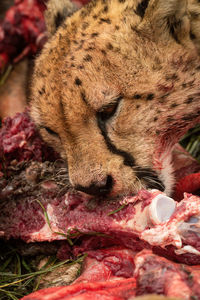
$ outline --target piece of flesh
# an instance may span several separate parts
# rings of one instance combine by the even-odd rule
[[[191,267],[184,265],[170,262],[166,259],[152,253],[152,251],[144,250],[137,254],[129,249],[124,249],[120,247],[111,248],[93,251],[89,251],[84,263],[82,274],[74,283],[69,286],[45,289],[34,293],[23,298],[25,300],[33,300],[80,299],[84,300],[91,299],[105,299],[128,300],[135,299],[135,296],[150,294],[146,299],[156,299],[155,294],[170,297],[165,299],[199,299],[200,295],[200,267]]]
[[[173,263],[159,256],[164,256],[171,260],[191,265],[196,265],[200,263],[200,232],[199,228],[200,208],[200,197],[186,193],[179,203],[157,190],[141,191],[136,196],[132,196],[121,199],[98,199],[90,198],[71,189],[67,175],[67,169],[65,164],[54,151],[50,150],[40,138],[26,112],[5,120],[0,133],[0,155],[3,159],[0,163],[0,236],[5,239],[14,238],[19,238],[27,242],[58,241],[62,242],[62,246],[58,251],[58,257],[64,258],[86,252],[90,253],[85,263],[84,271],[72,288],[65,287],[52,289],[50,295],[48,290],[40,291],[36,299],[47,299],[52,300],[60,295],[60,299],[122,299],[127,299],[131,300],[137,295],[149,293],[180,297],[177,292],[185,291],[185,299],[191,296],[195,299],[199,299],[199,266],[189,267]],[[179,287],[170,291],[169,286],[163,284],[161,275],[166,273],[165,281],[173,275]],[[101,262],[97,257],[101,248],[109,247],[114,245],[116,246],[108,250]],[[183,279],[185,272],[189,280],[194,277],[194,281],[188,289],[188,283]],[[192,169],[198,172],[198,166],[192,162]],[[180,274],[180,265],[187,271]],[[74,292],[73,298],[68,294],[69,289]],[[79,281],[88,279],[90,273],[90,283]],[[152,252],[145,251],[137,253],[143,249],[151,249]],[[126,253],[127,260],[122,259]],[[176,178],[180,178],[177,171]],[[121,245],[119,250],[116,245]],[[182,285],[184,289],[178,289]],[[158,279],[156,273],[160,274]],[[168,270],[167,265],[171,266]]]
[[[157,190],[148,191],[144,190],[139,192],[137,196],[124,198],[120,200],[96,199],[89,198],[82,194],[68,190],[67,180],[65,175],[66,169],[62,166],[62,162],[57,163],[45,163],[33,162],[21,167],[21,171],[17,168],[13,171],[14,167],[8,168],[9,172],[14,172],[17,176],[12,176],[13,180],[7,184],[6,178],[0,181],[3,186],[0,195],[0,232],[1,236],[7,238],[20,238],[28,242],[49,241],[67,239],[73,239],[83,235],[105,235],[102,238],[110,240],[114,243],[120,244],[135,250],[136,249],[150,248],[167,256],[170,248],[170,256],[179,261],[192,264],[200,264],[200,197],[186,194],[184,199],[178,203],[161,192]],[[121,210],[117,211],[115,210],[121,206]],[[38,186],[35,190],[35,182]]]

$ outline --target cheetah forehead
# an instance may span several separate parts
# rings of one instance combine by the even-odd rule
[[[127,93],[133,94],[133,90],[139,82],[141,89],[145,90],[147,85],[158,82],[163,73],[162,64],[171,68],[167,63],[170,55],[177,52],[177,57],[184,54],[183,46],[190,51],[194,46],[189,37],[191,35],[190,27],[188,23],[186,1],[172,0],[167,4],[162,0],[157,1],[151,0],[99,0],[91,2],[86,6],[75,12],[73,7],[73,14],[65,19],[56,32],[49,40],[36,62],[33,83],[33,96],[35,103],[39,103],[45,97],[49,103],[62,96],[62,92],[64,89],[64,97],[76,98],[81,86],[86,94],[82,93],[82,99],[93,100],[96,109],[107,99],[108,103],[125,89]],[[160,33],[164,20],[168,23],[163,25],[161,37]],[[61,0],[65,6],[68,0]],[[54,23],[58,15],[55,11]],[[59,14],[63,11],[59,6]],[[177,22],[183,25],[177,27]],[[166,44],[169,48],[166,54]]]

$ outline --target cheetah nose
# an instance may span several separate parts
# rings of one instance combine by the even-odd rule
[[[112,176],[109,175],[100,181],[96,182],[92,182],[92,183],[90,186],[86,187],[79,185],[77,185],[76,184],[75,189],[83,192],[90,195],[99,196],[104,196],[110,192],[112,188],[113,184],[113,181]]]

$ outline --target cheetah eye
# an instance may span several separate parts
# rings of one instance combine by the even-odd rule
[[[41,127],[44,129],[49,133],[47,134],[54,135],[52,136],[58,137],[58,134],[54,131],[48,127]]]
[[[112,117],[115,113],[118,107],[119,103],[122,98],[121,96],[119,97],[114,101],[116,102],[111,103],[104,107],[99,111],[98,112],[97,114],[99,118],[103,121],[105,121]]]

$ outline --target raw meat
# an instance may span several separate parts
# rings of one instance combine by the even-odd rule
[[[8,117],[3,121],[1,130],[0,131],[0,172],[7,173],[7,167],[10,165],[16,164],[23,161],[34,160],[40,161],[45,160],[54,161],[60,156],[49,147],[43,142],[38,133],[33,122],[31,121],[27,111],[23,113],[19,113],[13,118]]]
[[[200,195],[200,164],[193,158],[191,156],[187,151],[178,144],[176,144],[173,151],[173,161],[174,173],[176,181],[175,190],[174,188],[173,198],[177,201],[179,201],[183,199],[184,192],[192,193],[196,195]]]
[[[76,300],[117,300],[130,299],[131,296],[134,295],[133,291],[135,287],[135,278],[131,278],[125,280],[115,281],[88,283],[79,284],[61,287],[52,288],[41,290],[33,294],[31,294],[21,299],[28,300],[59,300],[71,299]]]
[[[8,184],[4,177],[0,181],[2,188],[0,195],[0,228],[1,236],[7,238],[20,238],[28,242],[39,241],[50,241],[64,239],[73,239],[85,234],[95,235],[104,234],[103,238],[135,250],[140,250],[144,248],[153,248],[153,250],[167,256],[170,250],[170,257],[182,262],[193,264],[200,264],[200,239],[199,235],[200,231],[199,227],[200,221],[200,198],[189,194],[185,194],[185,198],[179,203],[166,196],[161,192],[156,190],[139,192],[137,196],[133,197],[128,197],[120,201],[104,199],[98,199],[88,198],[83,194],[71,191],[67,191],[69,187],[67,180],[67,169],[62,166],[62,162],[58,161],[58,164],[46,162],[47,163],[31,162],[27,165],[22,163],[21,170],[12,166],[8,168],[9,178],[12,177]],[[125,206],[121,210],[114,212],[121,205]]]
[[[181,299],[200,299],[200,267],[196,266],[192,267],[180,264],[176,264],[162,257],[155,255],[148,250],[144,250],[139,253],[135,256],[135,266],[136,266],[134,274],[137,279],[137,288],[136,295],[149,294],[155,293],[158,294],[163,294],[167,296],[180,298]]]
[[[44,21],[43,12],[45,8],[44,1],[38,0],[15,0],[15,4],[7,12],[5,18],[0,25],[0,72],[2,72],[8,62],[17,62],[25,56],[30,54],[34,54],[42,48],[47,39],[47,35],[45,31],[45,25]]]
[[[88,255],[84,263],[83,271],[81,275],[72,285],[64,287],[52,288],[39,291],[23,298],[25,300],[35,300],[44,299],[48,300],[61,299],[114,299],[118,300],[133,299],[134,296],[146,294],[161,294],[170,297],[175,297],[181,299],[200,299],[200,267],[191,267],[184,265],[170,262],[166,259],[156,255],[148,250],[144,250],[136,254],[136,253],[128,249],[114,247],[114,248],[105,249],[94,251],[88,251]]]
[[[193,173],[195,173],[200,172],[200,165],[197,161],[197,160],[192,157],[184,148],[179,145],[181,144],[175,144],[172,154],[173,165],[175,178],[176,178],[176,182],[177,182],[184,177]],[[182,186],[181,188],[183,189],[184,187]]]
[[[17,114],[15,118],[7,118],[4,122],[0,134],[0,155],[5,159],[1,163],[1,170],[5,172],[0,178],[0,235],[5,238],[20,238],[28,242],[62,240],[66,239],[71,243],[70,239],[74,240],[84,235],[93,235],[90,239],[82,237],[82,244],[74,247],[74,254],[93,248],[96,244],[100,247],[112,244],[120,244],[135,250],[140,250],[144,248],[151,248],[155,252],[185,263],[194,264],[200,263],[200,239],[199,235],[200,198],[186,193],[185,198],[179,203],[156,190],[139,192],[136,196],[123,199],[99,199],[89,198],[85,195],[72,190],[67,176],[67,167],[61,159],[56,160],[57,154],[49,149],[40,138],[34,125],[29,118],[27,112],[21,114]],[[54,161],[40,162],[45,159]]]
[[[174,197],[177,201],[182,199],[184,192],[193,193],[194,191],[196,195],[200,195],[200,173],[194,173],[183,177],[179,181],[176,185],[174,195]]]
[[[141,191],[135,196],[122,199],[99,199],[89,198],[84,194],[74,191],[70,186],[67,174],[67,167],[57,154],[48,148],[40,138],[33,124],[30,120],[27,113],[19,114],[13,119],[5,119],[0,135],[0,156],[5,159],[1,161],[0,186],[0,236],[7,239],[12,238],[19,238],[29,242],[54,241],[58,240],[62,241],[62,245],[58,252],[59,258],[65,258],[72,254],[76,257],[79,253],[88,252],[88,257],[85,262],[83,273],[72,286],[49,289],[37,292],[26,299],[58,299],[58,294],[63,299],[130,299],[136,295],[151,293],[182,297],[181,292],[185,293],[183,299],[195,298],[199,300],[199,266],[191,267],[173,263],[154,254],[161,255],[176,261],[191,265],[200,264],[200,197],[185,193],[183,200],[178,203],[157,190]],[[173,278],[179,288],[170,289],[169,278]],[[107,250],[98,250],[112,245],[116,246]],[[128,249],[115,248],[119,245]],[[145,248],[150,249],[137,253]],[[192,275],[194,280],[190,282]]]
[[[15,0],[14,5],[10,7],[6,13],[4,20],[0,24],[0,74],[4,71],[8,63],[12,64],[18,62],[23,58],[27,56],[34,55],[43,48],[44,45],[47,40],[47,35],[43,12],[46,8],[45,2],[46,4],[47,0]],[[74,0],[78,7],[87,3],[89,0]]]

